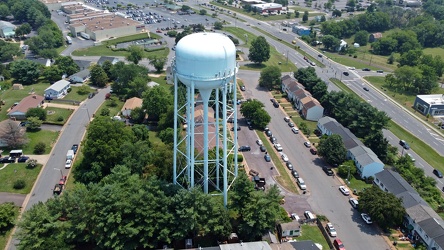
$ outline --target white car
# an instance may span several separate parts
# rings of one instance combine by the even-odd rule
[[[259,139],[255,142],[260,146],[264,145],[263,144],[263,142]]]
[[[282,146],[278,143],[274,144],[275,149],[279,152],[283,151],[283,150]]]
[[[309,141],[305,141],[304,144],[307,148],[310,148],[311,147],[311,143]]]
[[[339,186],[339,190],[342,191],[340,192],[347,196],[350,195],[350,192],[348,188],[344,186]]]
[[[72,160],[68,159],[67,161],[66,159],[65,166],[66,169],[71,168],[72,162]]]
[[[372,224],[372,222],[371,218],[368,214],[364,213],[362,213],[361,216],[364,221],[368,224]]]
[[[354,67],[349,67],[348,69],[353,70],[357,69]]]
[[[410,153],[407,153],[407,154],[411,159],[414,163],[416,160]]]
[[[292,127],[291,130],[294,134],[298,134],[299,131],[298,128],[294,127]]]
[[[329,233],[330,236],[332,237],[336,237],[337,235],[337,233],[335,229],[332,224],[333,223],[327,223],[326,228]]]
[[[290,117],[284,117],[284,121],[288,123],[290,121]]]
[[[280,154],[282,159],[284,162],[288,162],[289,160],[286,154],[285,154],[281,152]]]

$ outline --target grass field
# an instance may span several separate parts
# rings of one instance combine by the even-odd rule
[[[117,115],[121,110],[124,104],[124,102],[119,100],[116,96],[112,96],[112,97],[104,102],[98,109],[98,110],[95,115],[100,115],[103,109],[107,109],[106,108],[110,110],[110,112],[109,116],[111,117]],[[113,107],[113,103],[115,103],[118,105],[114,106]]]
[[[73,112],[73,110],[68,109],[51,107],[47,107],[45,110],[47,111],[47,118],[45,122],[46,123],[62,125],[65,124],[65,123]],[[60,122],[59,118],[62,118]]]
[[[45,130],[39,130],[41,131],[33,132],[26,132],[26,134],[29,140],[29,142],[24,146],[22,148],[24,154],[34,154],[34,148],[37,143],[42,142],[46,144],[46,150],[44,154],[49,154],[51,150],[53,145],[58,137],[59,133],[60,132]]]
[[[27,163],[12,163],[14,164],[9,164],[4,168],[0,172],[0,183],[3,183],[0,186],[0,192],[4,192],[24,194],[28,194],[31,190],[34,183],[41,169],[42,165],[38,164],[38,166],[32,169],[29,169],[26,167]],[[26,185],[23,189],[17,190],[13,188],[14,182],[18,180],[25,180]]]
[[[444,58],[444,48],[427,48],[423,50],[424,54],[426,54],[436,56],[441,56],[441,58]]]
[[[89,88],[89,92],[85,94],[79,94],[79,89],[80,87],[75,86],[71,86],[71,90],[72,89],[64,98],[66,100],[80,101],[79,102],[86,100],[88,97],[89,93],[95,92],[97,90]]]
[[[313,224],[305,224],[301,226],[301,236],[297,237],[298,242],[299,241],[310,240],[314,242],[322,245],[322,249],[329,249],[329,246],[321,231],[320,230],[317,225]]]
[[[278,66],[281,70],[281,72],[293,72],[297,69],[294,64],[290,62],[287,64],[286,54],[279,53],[274,47],[270,47],[270,58],[268,61],[261,64],[255,64],[251,63],[240,67],[241,69],[254,70],[261,70],[268,66]],[[240,40],[245,43],[241,46],[248,48],[251,46],[251,42],[257,37],[251,33],[240,28],[232,27],[224,27],[223,30],[227,32],[232,34]]]
[[[12,229],[9,230],[4,233],[0,234],[0,249],[5,249],[6,247],[7,242],[10,235],[12,231]]]

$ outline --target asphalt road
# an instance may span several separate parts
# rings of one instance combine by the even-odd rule
[[[278,141],[282,146],[289,159],[306,183],[308,192],[304,195],[292,195],[283,189],[286,201],[285,207],[289,213],[296,212],[302,219],[304,210],[309,209],[315,213],[322,214],[328,217],[335,227],[338,232],[338,236],[344,243],[347,248],[365,250],[370,249],[390,249],[378,231],[376,227],[367,225],[362,220],[358,212],[351,207],[346,196],[342,195],[338,189],[341,184],[338,179],[327,176],[321,169],[324,163],[319,157],[313,156],[303,144],[306,139],[302,134],[294,135],[287,123],[282,119],[286,116],[282,109],[274,108],[272,104],[269,100],[271,96],[269,92],[258,87],[259,72],[240,70],[238,75],[243,81],[246,87],[245,97],[258,99],[265,104],[265,108],[272,118],[269,127]],[[249,144],[253,150],[243,155],[251,168],[257,168],[262,175],[270,175],[269,164],[264,161],[263,157],[255,143],[256,135],[252,136],[251,132],[246,127],[242,127],[239,136],[240,145]],[[270,176],[266,177],[267,182],[271,180]],[[250,162],[253,157],[253,163]]]

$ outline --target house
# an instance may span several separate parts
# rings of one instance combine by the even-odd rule
[[[50,59],[41,58],[27,57],[26,59],[30,60],[46,67],[50,67],[53,63],[54,62]]]
[[[83,83],[87,81],[90,77],[90,73],[89,69],[84,69],[70,76],[69,77],[70,82],[73,83]]]
[[[0,147],[7,147],[8,145],[7,141],[5,140],[4,139],[6,134],[7,134],[11,131],[11,127],[18,127],[21,129],[25,129],[19,125],[20,123],[19,121],[15,121],[10,119],[8,119],[0,122]]]
[[[311,96],[308,96],[300,100],[301,106],[300,112],[303,117],[307,120],[313,121],[317,121],[321,118],[323,117],[324,109],[319,102],[319,101]]]
[[[8,38],[13,37],[15,36],[15,32],[16,26],[9,22],[4,21],[0,21],[0,37],[4,38]]]
[[[408,231],[407,233],[412,236],[413,240],[423,242],[427,247],[427,249],[444,249],[444,222],[441,218],[420,196],[408,183],[400,174],[391,170],[383,170],[375,175],[374,184],[384,191],[391,193],[402,200],[403,205],[406,211],[403,222]]]
[[[290,101],[295,101],[295,92],[300,89],[304,90],[305,89],[304,86],[299,83],[293,78],[289,75],[286,75],[281,78],[281,85],[282,91],[286,93]]]
[[[382,38],[382,33],[378,32],[379,33],[373,33],[369,35],[369,42],[372,42],[370,43],[377,41],[375,40],[380,40],[378,39]]]
[[[319,119],[317,125],[317,129],[324,135],[329,135],[335,134],[340,135],[342,139],[345,147],[347,151],[347,159],[354,161],[357,171],[361,178],[371,177],[370,176],[374,177],[376,173],[383,171],[384,165],[372,150],[364,145],[349,129],[344,127],[333,118],[326,116]]]
[[[59,99],[64,97],[68,92],[67,92],[70,87],[70,82],[65,80],[59,80],[53,84],[45,90],[45,98],[50,99]]]
[[[36,108],[41,107],[41,106],[44,102],[44,97],[42,96],[37,95],[33,94],[26,97],[21,100],[17,105],[12,108],[8,114],[8,115],[11,119],[22,120],[26,120],[26,112],[31,108]]]
[[[384,168],[384,164],[371,149],[363,145],[359,145],[351,149],[347,152],[347,158],[353,160],[358,171],[362,177],[366,177],[373,176],[377,173],[382,171]]]
[[[126,101],[123,107],[122,106],[121,115],[124,117],[130,117],[131,115],[131,111],[138,107],[141,108],[142,106],[143,100],[140,98],[134,97],[127,100]]]
[[[80,70],[89,69],[89,68],[91,65],[91,61],[83,60],[74,60],[74,63],[78,66]]]
[[[307,27],[303,26],[293,26],[292,31],[294,33],[295,33],[300,36],[309,36],[311,32],[311,29]]]
[[[105,61],[109,61],[113,64],[112,65],[116,64],[119,60],[118,58],[105,56],[101,56],[98,61],[97,64],[101,66],[102,66]]]
[[[292,237],[296,237],[300,235],[301,226],[299,222],[296,220],[292,220],[291,222],[283,223],[277,225],[277,229],[279,238]]]
[[[415,109],[424,115],[437,116],[444,116],[444,95],[440,94],[433,94],[431,95],[417,95],[413,106]]]

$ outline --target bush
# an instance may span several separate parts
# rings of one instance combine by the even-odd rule
[[[19,190],[19,189],[23,189],[26,185],[26,182],[24,180],[20,179],[18,180],[16,180],[13,185],[13,188]]]
[[[109,107],[116,107],[117,106],[117,102],[115,100],[111,100],[108,104]]]
[[[81,95],[86,95],[90,93],[90,89],[89,87],[84,85],[84,86],[79,87],[77,91],[78,94]]]
[[[67,93],[70,93],[72,90],[73,89],[69,88],[67,89]]]
[[[64,120],[63,116],[59,116],[57,119],[57,121],[62,122]]]
[[[110,110],[107,108],[103,108],[100,113],[101,116],[109,116],[110,114]]]
[[[353,58],[357,58],[357,55],[354,55]]]
[[[42,142],[40,142],[36,144],[34,148],[34,153],[37,154],[44,154],[46,150],[46,144]]]
[[[30,159],[27,164],[27,168],[30,169],[32,169],[36,167],[37,165],[37,160],[33,159]]]
[[[238,160],[237,158],[238,163],[241,162],[243,162],[243,155],[239,154],[238,155]]]

